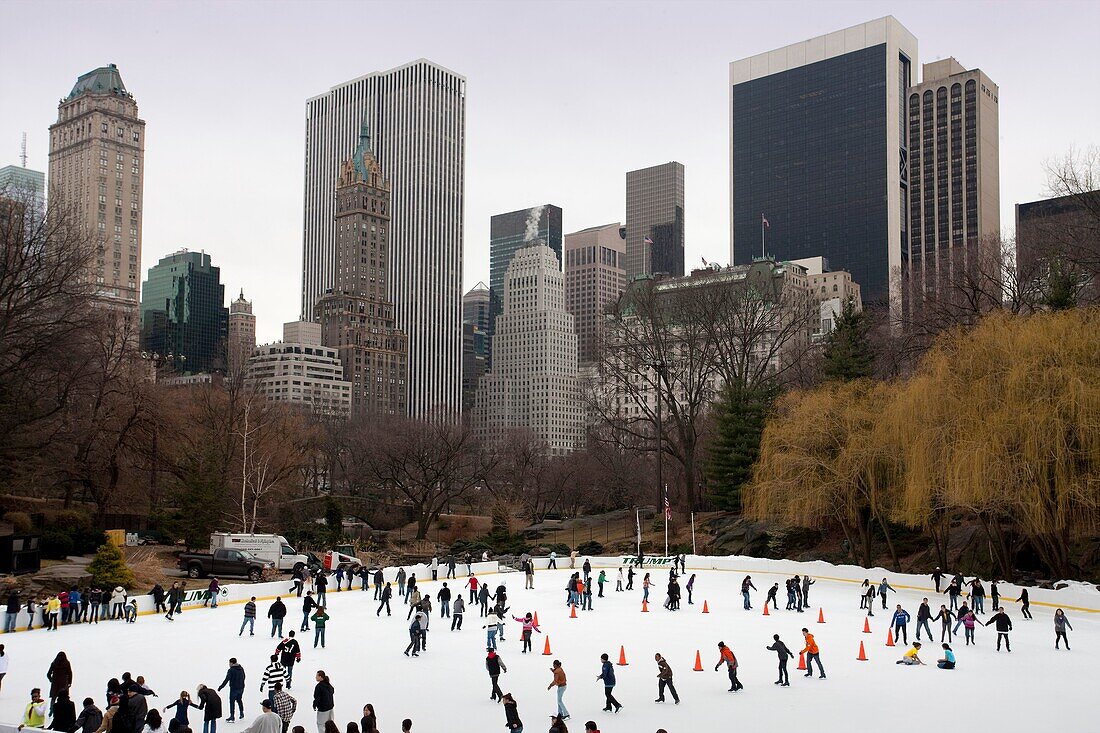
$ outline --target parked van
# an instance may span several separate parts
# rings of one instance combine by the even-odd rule
[[[272,562],[277,570],[287,572],[300,568],[309,564],[308,556],[296,552],[282,536],[270,534],[252,534],[212,533],[210,541],[211,554],[217,549],[237,549],[245,551],[259,559]]]

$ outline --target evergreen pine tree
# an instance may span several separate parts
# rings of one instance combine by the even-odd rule
[[[171,499],[175,509],[163,519],[165,530],[175,539],[183,539],[188,549],[204,549],[209,546],[210,534],[218,530],[223,518],[223,508],[226,494],[225,483],[219,468],[220,464],[216,456],[200,453],[185,460],[181,467],[180,481],[172,493]]]
[[[99,547],[94,558],[87,568],[93,578],[93,582],[100,587],[109,589],[118,586],[129,588],[134,584],[134,577],[132,572],[126,564],[121,550],[115,545],[108,541]]]
[[[841,312],[835,321],[833,330],[826,336],[823,355],[822,372],[826,379],[846,382],[872,376],[874,355],[868,336],[871,325],[867,316],[863,311],[856,311],[853,303],[850,299],[844,305]]]
[[[732,511],[741,511],[741,489],[751,481],[754,467],[759,451],[762,432],[778,391],[771,385],[753,388],[738,386],[727,387],[716,406],[716,426],[709,453],[709,478],[715,503],[721,509]]]

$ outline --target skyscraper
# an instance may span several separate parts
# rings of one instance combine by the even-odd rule
[[[342,363],[344,380],[352,383],[352,415],[402,415],[406,414],[408,341],[404,332],[395,327],[394,308],[388,297],[391,263],[389,242],[391,234],[391,187],[372,151],[369,130],[364,122],[355,152],[343,165],[336,188],[336,274],[334,287],[317,302],[316,309],[321,325],[323,344],[337,350]]]
[[[43,172],[19,166],[10,165],[0,168],[0,195],[19,200],[24,203],[28,203],[37,208],[40,214],[45,212],[46,197],[45,176]]]
[[[478,383],[488,366],[488,328],[490,295],[488,286],[480,281],[463,296],[463,346],[462,369],[462,410],[464,415],[470,413],[474,406]]]
[[[565,294],[566,308],[574,316],[578,345],[578,363],[583,365],[595,362],[599,357],[605,311],[616,301],[626,286],[625,257],[625,232],[622,226],[618,222],[585,229],[565,236]]]
[[[252,312],[252,302],[245,299],[242,288],[238,299],[231,302],[229,310],[228,323],[228,356],[229,374],[233,379],[241,375],[243,369],[256,346],[256,319]]]
[[[483,332],[488,330],[490,293],[487,285],[483,282],[479,282],[463,296],[462,306],[463,322],[472,324]]]
[[[59,102],[57,122],[50,127],[49,185],[50,197],[84,227],[95,246],[95,255],[88,277],[96,286],[100,301],[132,317],[137,314],[139,302],[145,129],[145,121],[139,118],[136,102],[123,83],[117,66],[109,64],[80,76],[69,94]]]
[[[894,17],[886,17],[730,63],[731,141],[731,261],[743,265],[762,255],[762,231],[767,253],[783,261],[824,255],[832,266],[845,270],[862,286],[864,300],[880,300],[896,295],[908,250],[907,188],[909,183],[906,120],[907,92],[917,60],[917,41]]]
[[[909,225],[910,230],[906,304],[918,308],[922,294],[932,295],[942,289],[951,272],[979,254],[979,248],[997,247],[991,239],[1000,233],[999,190],[999,88],[978,69],[968,71],[952,57],[923,65],[922,81],[908,89],[908,142],[910,166]]]
[[[373,73],[336,86],[306,103],[305,195],[302,318],[316,321],[316,302],[334,286],[337,268],[336,198],[333,186],[342,164],[355,150],[363,122],[372,130],[374,156],[392,184],[389,298],[394,303],[396,326],[407,334],[409,346],[407,411],[411,416],[426,416],[439,410],[452,416],[459,411],[461,372],[461,293],[465,151],[465,78],[424,59],[387,71]]]
[[[476,397],[473,425],[478,438],[490,444],[498,444],[514,429],[530,430],[545,446],[550,455],[564,455],[573,451],[582,440],[584,418],[577,378],[578,369],[574,320],[565,308],[563,276],[557,254],[546,245],[540,244],[515,251],[504,279],[503,310],[497,319],[491,370],[481,378]]]
[[[628,280],[641,275],[664,273],[677,277],[684,275],[685,222],[684,217],[684,165],[674,161],[626,173],[626,275]]]
[[[150,269],[142,288],[141,317],[141,350],[165,357],[171,356],[179,373],[224,372],[227,365],[228,309],[224,307],[224,287],[220,282],[220,268],[212,266],[210,254],[181,250],[163,258]]]
[[[501,313],[503,305],[503,286],[506,273],[514,255],[521,249],[540,242],[550,248],[558,258],[560,270],[562,250],[562,210],[556,206],[547,204],[492,216],[490,222],[490,293],[488,330],[490,346],[496,318]]]

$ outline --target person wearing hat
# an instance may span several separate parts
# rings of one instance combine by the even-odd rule
[[[261,703],[262,709],[262,713],[249,727],[245,729],[245,733],[283,733],[283,719],[272,710],[273,706],[271,700],[265,699]]]
[[[914,641],[909,650],[907,650],[902,659],[897,661],[896,664],[911,666],[914,665],[924,665],[923,661],[920,660],[919,656],[919,652],[921,648],[921,643]]]

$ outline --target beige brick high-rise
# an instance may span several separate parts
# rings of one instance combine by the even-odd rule
[[[228,319],[228,351],[229,373],[232,379],[236,379],[243,369],[256,346],[256,318],[252,311],[252,302],[245,299],[242,288],[239,298],[231,302]]]
[[[582,365],[594,363],[599,357],[605,313],[618,300],[626,285],[626,245],[623,227],[617,223],[588,228],[565,236],[565,292],[566,308],[574,316],[578,347],[578,362]]]
[[[118,309],[136,324],[139,302],[145,130],[145,121],[139,118],[137,103],[125,87],[118,69],[113,63],[80,75],[71,92],[59,102],[57,122],[50,126],[49,193],[52,204],[65,207],[86,227],[96,250],[87,276],[96,288],[101,303]]]

